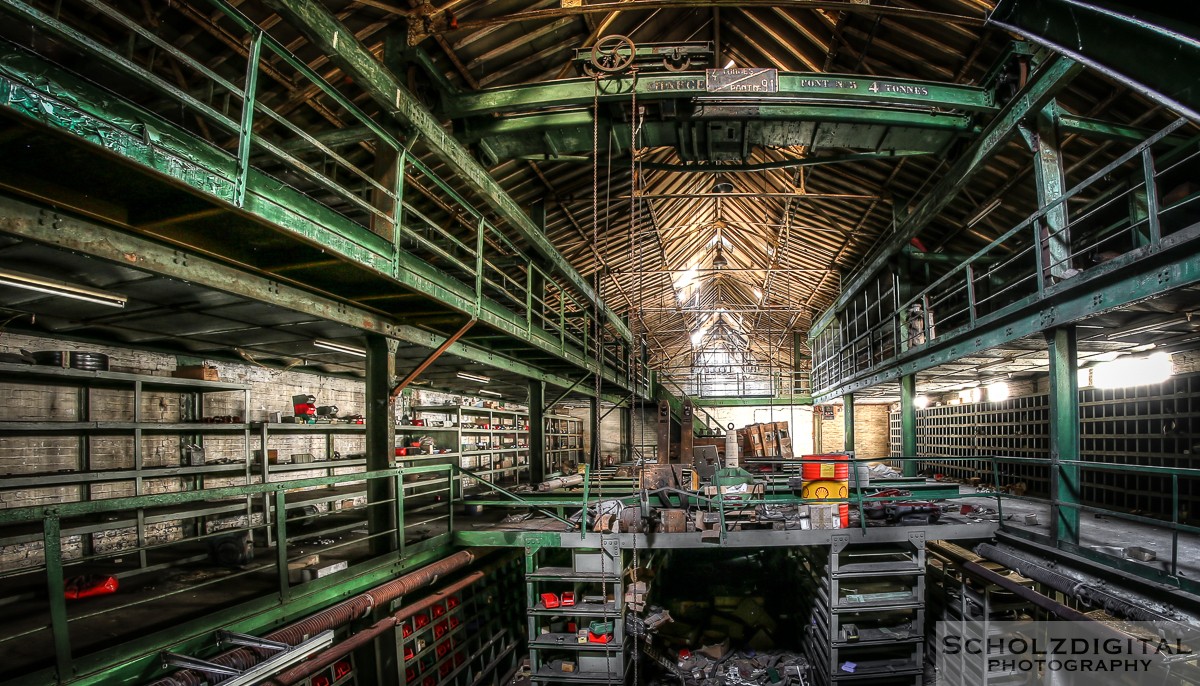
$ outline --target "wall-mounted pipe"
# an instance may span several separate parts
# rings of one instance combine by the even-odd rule
[[[371,611],[415,590],[432,584],[445,575],[466,567],[476,560],[477,554],[470,551],[461,551],[335,605],[292,624],[265,635],[264,639],[296,645],[313,635],[343,626],[354,620],[368,616]],[[270,656],[271,652],[242,647],[221,653],[207,661],[244,671]],[[206,675],[193,669],[184,669],[154,681],[146,686],[199,686],[210,683],[217,684],[230,678],[225,675]]]

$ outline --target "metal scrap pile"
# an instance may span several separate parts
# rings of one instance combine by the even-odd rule
[[[807,660],[800,654],[787,651],[756,652],[752,650],[728,652],[723,657],[714,658],[710,652],[703,649],[679,659],[677,674],[687,686],[740,686],[744,685],[789,686],[807,686],[809,682]]]

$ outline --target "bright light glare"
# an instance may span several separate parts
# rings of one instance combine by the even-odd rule
[[[1117,388],[1138,386],[1161,383],[1171,377],[1173,370],[1170,357],[1167,353],[1160,352],[1144,358],[1125,358],[1099,364],[1092,368],[1092,379],[1094,386],[1102,388]]]
[[[706,333],[706,329],[702,328],[697,330],[692,334],[691,338],[693,345],[698,345],[704,337]]]
[[[999,402],[1008,399],[1010,394],[1009,385],[1005,382],[1001,381],[990,384],[986,387],[987,397],[990,402]]]
[[[916,409],[925,409],[929,404],[929,397],[922,395],[916,396],[913,400],[913,404]]]
[[[724,67],[724,69],[730,69],[734,67],[735,63],[735,61],[731,59],[727,63]]]

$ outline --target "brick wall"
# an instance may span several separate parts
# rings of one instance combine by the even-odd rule
[[[290,414],[292,394],[312,393],[320,405],[336,405],[342,414],[357,414],[365,411],[364,385],[359,381],[291,370],[285,371],[249,364],[214,362],[222,381],[248,384],[251,388],[249,408],[242,392],[217,393],[204,397],[202,416],[236,415],[252,421],[264,421],[273,410]],[[0,436],[0,476],[90,470],[134,469],[133,436],[116,434],[81,438],[72,436]],[[85,395],[77,388],[0,381],[0,421],[81,421],[90,417],[82,411]],[[0,351],[89,350],[108,354],[112,371],[168,376],[179,364],[174,356],[3,333],[0,337]],[[93,484],[0,490],[0,509],[136,495],[133,480]],[[135,417],[131,389],[91,389],[87,398],[91,420],[132,421]],[[145,468],[179,466],[184,458],[184,438],[174,435],[149,434],[142,437],[141,448]],[[248,444],[243,434],[204,436],[206,462],[230,461],[241,464],[259,448],[258,435],[252,435]],[[140,409],[144,421],[176,422],[184,419],[185,396],[178,392],[146,391]],[[327,449],[324,435],[271,435],[268,447],[282,454],[309,453],[323,457]],[[0,570],[37,565],[41,560],[40,542],[0,547]],[[134,529],[118,529],[94,535],[90,543],[96,552],[123,550],[136,545]],[[201,485],[192,477],[144,478],[141,494],[149,494],[193,490]],[[180,522],[166,522],[147,527],[147,542],[167,542],[184,536]],[[356,435],[339,435],[334,437],[334,450],[346,456],[364,452],[364,437]],[[207,475],[202,486],[212,488],[246,484],[246,474]],[[272,480],[300,479],[326,475],[326,470],[315,469],[272,475]],[[63,539],[66,559],[81,556],[84,546],[80,536]],[[211,521],[210,531],[246,525],[244,516]],[[86,440],[88,456],[85,464],[81,442]],[[353,472],[357,468],[346,468],[335,473]]]
[[[855,446],[856,456],[862,459],[881,459],[889,456],[888,431],[889,406],[885,404],[856,404],[854,408]],[[840,451],[845,449],[845,423],[843,405],[833,405],[834,419],[824,419],[819,411],[814,414],[813,424],[815,437],[815,451],[819,453]]]

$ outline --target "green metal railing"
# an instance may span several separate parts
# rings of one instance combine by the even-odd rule
[[[3,0],[1,8],[124,77],[104,84],[121,96],[133,83],[168,102],[151,115],[66,74],[46,80],[48,65],[25,53],[0,66],[5,106],[50,125],[63,128],[176,179],[195,189],[292,232],[334,254],[395,280],[433,299],[587,368],[603,364],[616,380],[628,380],[628,343],[618,335],[606,343],[597,339],[593,306],[566,278],[545,271],[475,204],[412,153],[411,144],[362,110],[352,99],[225,0],[207,0],[222,22],[213,22],[218,38],[229,43],[231,59],[214,68],[102,0],[79,0],[104,20],[80,26],[22,0]],[[101,25],[115,25],[177,67],[183,87],[101,39]],[[260,82],[272,80],[287,96],[271,100]],[[311,124],[314,117],[330,124],[320,131]]]
[[[1048,505],[1052,507],[1089,513],[1150,526],[1169,531],[1171,538],[1169,563],[1165,570],[1168,577],[1178,583],[1184,580],[1179,574],[1179,534],[1200,534],[1200,527],[1181,521],[1181,479],[1189,492],[1200,484],[1200,468],[1187,468],[1095,462],[1080,460],[1051,461],[1046,459],[999,456],[992,455],[961,459],[983,460],[990,464],[995,488],[1004,488],[1013,485],[1003,483],[1002,473],[996,467],[1009,464],[1043,466],[1048,472],[1058,472],[1051,477],[1070,480],[1079,486],[1083,485],[1088,472],[1116,473],[1130,475],[1150,475],[1170,479],[1170,511],[1162,517],[1153,517],[1138,513],[1102,507],[1087,502],[1065,501],[1056,498],[1007,493],[1002,497]],[[1044,537],[1048,542],[1057,543],[1053,535],[1055,522],[1050,522],[1051,535]],[[946,458],[912,458],[921,463],[935,459],[940,462]],[[1009,481],[1018,482],[1020,477],[1010,477]]]
[[[78,673],[74,660],[81,655],[80,642],[95,638],[86,635],[86,622],[133,608],[161,608],[162,614],[183,624],[196,618],[196,610],[179,610],[201,596],[222,599],[217,605],[200,604],[200,613],[215,612],[234,599],[249,600],[270,594],[278,605],[286,605],[303,585],[290,582],[288,563],[313,551],[349,562],[349,569],[336,575],[348,580],[362,573],[356,567],[387,553],[400,559],[451,545],[454,511],[461,503],[458,469],[452,465],[427,465],[307,479],[0,510],[0,537],[35,527],[41,530],[42,559],[36,566],[8,570],[0,576],[16,589],[36,575],[41,576],[40,590],[25,599],[13,598],[29,621],[13,623],[0,636],[0,652],[26,642],[53,646],[54,670],[63,681]],[[120,584],[120,560],[145,553],[162,566],[184,564],[197,572],[197,579],[182,584],[160,583],[156,589],[119,590],[104,601],[68,601],[64,596],[64,582],[79,574],[117,575]],[[100,553],[68,555],[64,548],[82,526],[160,511],[164,508],[178,508],[175,519],[183,536],[163,541],[139,540],[128,530],[128,543]],[[261,544],[269,537],[275,547],[269,559],[250,559],[238,567],[220,572],[206,547],[228,537],[247,535]],[[188,514],[188,509],[203,510],[220,501],[244,502],[247,497],[259,504],[252,514],[212,521]],[[362,504],[370,482],[387,482],[392,497]],[[326,510],[316,513],[300,508],[315,502],[326,502]],[[30,672],[44,665],[19,665]],[[337,507],[353,499],[353,506]],[[43,613],[48,622],[36,621]]]
[[[873,293],[849,304],[832,323],[817,334],[814,341],[813,387],[830,390],[848,378],[885,367],[903,354],[960,334],[976,326],[1031,306],[1077,284],[1091,273],[1106,272],[1159,249],[1165,237],[1178,233],[1200,221],[1200,193],[1188,192],[1189,168],[1200,156],[1195,142],[1157,154],[1154,149],[1188,122],[1181,118],[1137,144],[1044,206],[990,243],[908,297],[899,274],[880,280]],[[1076,209],[1075,204],[1087,194],[1087,203]]]

